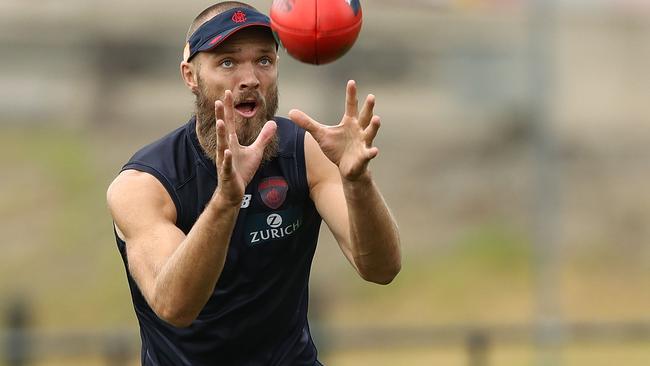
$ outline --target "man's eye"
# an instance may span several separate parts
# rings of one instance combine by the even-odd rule
[[[272,64],[271,60],[268,58],[264,58],[260,60],[260,64],[263,66],[268,66]]]
[[[235,65],[234,64],[232,60],[223,60],[220,65],[226,68],[230,68]]]

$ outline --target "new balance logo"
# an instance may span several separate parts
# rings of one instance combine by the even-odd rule
[[[250,203],[252,196],[251,194],[245,194],[244,196],[241,204],[241,208],[248,208],[250,205]]]

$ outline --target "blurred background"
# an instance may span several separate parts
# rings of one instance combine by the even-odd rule
[[[403,242],[403,270],[387,288],[363,282],[347,263],[327,229],[323,230],[312,272],[310,317],[323,363],[330,365],[499,365],[650,365],[650,79],[650,1],[640,0],[363,0],[364,28],[353,50],[335,63],[317,67],[296,62],[283,52],[280,67],[280,116],[297,106],[321,121],[337,124],[342,113],[346,80],[357,79],[361,94],[375,93],[383,125],[376,142],[382,153],[372,164],[374,175],[399,223]],[[105,201],[105,190],[124,162],[139,148],[187,121],[193,110],[193,98],[181,82],[178,67],[188,24],[212,1],[0,0],[0,199],[0,317],[0,365],[136,365],[139,361],[139,339],[123,266],[117,250]],[[250,2],[267,13],[271,0]]]

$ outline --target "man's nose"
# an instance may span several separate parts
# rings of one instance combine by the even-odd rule
[[[260,83],[256,73],[255,66],[248,64],[241,68],[241,76],[239,86],[239,88],[244,90],[247,89],[257,89]]]

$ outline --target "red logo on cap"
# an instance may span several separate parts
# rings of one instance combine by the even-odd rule
[[[219,35],[215,37],[210,43],[210,45],[212,45],[219,41],[222,37],[222,35]]]
[[[233,14],[232,18],[233,22],[240,23],[242,23],[246,21],[247,19],[246,15],[244,12],[240,11],[237,11]]]

